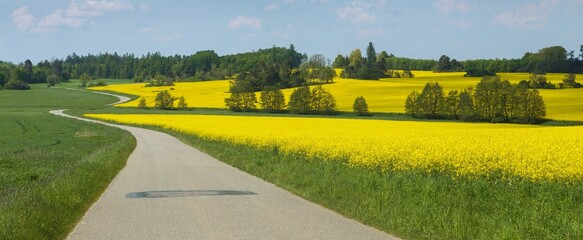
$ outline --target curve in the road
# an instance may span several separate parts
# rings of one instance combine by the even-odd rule
[[[106,190],[69,235],[67,239],[336,239],[394,239],[395,237],[347,218],[327,209],[298,197],[284,190],[217,160],[167,134],[151,130],[107,123],[68,115],[61,110],[53,110],[52,114],[124,129],[134,135],[137,141],[137,147],[128,159],[126,167],[122,169]]]

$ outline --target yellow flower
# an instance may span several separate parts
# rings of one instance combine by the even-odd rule
[[[276,149],[285,154],[292,154],[331,160],[346,160],[350,164],[385,170],[393,169],[398,170],[446,171],[458,176],[488,176],[494,174],[523,177],[534,181],[543,180],[571,181],[583,180],[583,127],[548,127],[524,125],[473,123],[394,121],[350,119],[276,117],[222,116],[211,115],[101,114],[87,114],[88,117],[114,121],[122,123],[153,125],[210,139],[245,145],[260,149]]]

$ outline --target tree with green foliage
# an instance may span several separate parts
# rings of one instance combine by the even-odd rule
[[[357,115],[362,116],[367,116],[370,114],[368,109],[368,105],[365,98],[362,96],[360,96],[356,98],[353,104],[353,110]]]
[[[184,96],[180,96],[182,97],[178,98],[177,108],[182,110],[186,110],[188,109],[188,105]]]
[[[138,103],[138,108],[142,109],[146,109],[148,108],[145,98],[140,98],[140,99]]]
[[[305,64],[308,68],[322,68],[326,67],[326,59],[324,55],[320,54],[315,54],[311,56],[310,56],[307,62],[303,64]]]
[[[548,87],[550,84],[550,82],[547,82],[547,79],[545,75],[541,74],[531,74],[531,76],[529,78],[529,84],[531,88],[541,89],[544,88],[548,88]]]
[[[335,68],[344,68],[348,66],[350,61],[349,61],[348,57],[343,56],[342,54],[338,54],[333,63],[332,62],[332,67]]]
[[[328,83],[332,82],[336,74],[335,70],[331,67],[325,67],[318,70],[318,74],[317,78],[322,82],[324,83]]]
[[[54,74],[52,74],[46,77],[48,78],[46,79],[49,86],[54,86],[60,82],[60,80],[59,76],[53,73]]]
[[[231,81],[230,93],[231,93],[229,98],[225,98],[225,103],[228,108],[232,111],[241,112],[246,112],[255,111],[257,108],[256,104],[258,103],[256,95],[251,86],[251,82],[241,82]]]
[[[165,110],[170,109],[172,108],[176,99],[171,95],[169,91],[165,90],[162,90],[164,91],[160,91],[156,96],[155,101],[155,107],[161,109]]]
[[[581,84],[576,82],[576,75],[572,73],[570,73],[565,75],[562,82],[564,88],[577,88],[581,87]]]
[[[88,75],[90,74],[84,73],[80,76],[80,87],[87,87],[88,83],[93,79]]]
[[[60,82],[62,80],[67,81],[68,79],[63,78],[64,75],[62,69],[63,71],[63,66],[62,68],[63,63],[61,60],[57,59],[54,59],[52,63],[52,73],[58,77]]]
[[[414,78],[414,74],[410,71],[412,70],[407,70],[409,69],[405,70],[404,70],[402,74],[401,73],[400,77],[405,78]]]
[[[377,55],[376,58],[376,64],[379,71],[384,73],[385,72],[388,70],[389,70],[389,65],[387,61],[390,57],[390,55],[385,51],[383,51]]]
[[[417,116],[419,112],[418,105],[417,106],[419,96],[419,92],[418,92],[415,90],[414,90],[407,96],[405,104],[405,112],[410,115],[415,116]]]
[[[309,107],[311,112],[316,113],[333,114],[336,110],[336,101],[329,91],[322,87],[322,85],[319,85],[313,88],[312,88],[309,100],[310,102]]]
[[[17,66],[11,69],[10,77],[10,80],[16,80],[25,81],[26,78],[26,74],[23,68],[18,66]]]
[[[274,113],[278,112],[282,112],[286,109],[285,97],[283,93],[280,88],[274,87],[270,87],[263,90],[260,94],[260,104],[262,109],[267,112]]]
[[[445,117],[467,121],[511,122],[526,123],[535,123],[543,120],[546,113],[546,108],[542,97],[537,89],[529,89],[527,85],[512,84],[507,80],[502,80],[498,77],[484,77],[476,86],[476,90],[469,88],[461,91],[451,90],[447,95],[443,96],[441,88],[438,84],[427,83],[420,95],[414,90],[407,98],[405,104],[405,109],[406,113],[416,117],[438,118]],[[439,99],[443,100],[439,104]]]
[[[388,66],[390,66],[389,59],[391,59],[391,55],[384,51],[377,55],[373,43],[369,41],[366,51],[366,58],[363,59],[360,49],[356,49],[351,52],[349,56],[349,62],[342,73],[341,77],[349,78],[373,80],[377,80],[382,77],[393,77],[398,73],[394,71],[387,75],[388,70]],[[341,62],[341,55],[338,56],[336,62]]]
[[[534,71],[536,73],[563,72],[565,70],[567,61],[567,51],[561,46],[550,46],[552,47],[547,47],[539,50],[537,54],[534,55],[534,61],[535,66]]]
[[[508,99],[511,95],[509,94],[510,84],[508,80],[502,81],[499,76],[485,76],[476,86],[475,95],[475,104],[474,108],[478,115],[486,119],[505,118],[509,117],[505,110],[507,110]],[[499,120],[503,122],[507,120]]]
[[[303,86],[298,88],[297,88],[291,93],[288,105],[288,110],[295,113],[306,114],[311,112],[310,102],[311,100],[311,92],[309,87],[307,86]]]
[[[476,120],[476,116],[474,108],[474,99],[473,90],[471,87],[461,91],[459,94],[459,102],[457,105],[458,109],[457,111],[458,115],[458,119],[465,121],[472,121]]]
[[[148,83],[145,85],[143,86],[147,87],[151,87],[168,86],[174,86],[174,79],[171,77],[165,76],[160,74],[156,74],[154,78],[149,79]]]
[[[537,89],[529,89],[523,86],[515,86],[516,90],[513,96],[513,100],[514,105],[512,109],[513,111],[513,122],[530,123],[536,123],[542,120],[546,115],[546,107],[544,101],[542,97]]]
[[[362,65],[363,61],[362,53],[360,49],[357,48],[352,51],[349,56],[349,66],[352,66],[358,68]]]
[[[442,55],[439,59],[434,69],[434,72],[446,72],[451,70],[451,62],[450,57],[446,56],[447,55]]]
[[[5,85],[8,80],[10,80],[10,74],[12,65],[7,63],[4,63],[0,61],[0,87]]]
[[[369,43],[366,50],[367,57],[366,59],[366,63],[369,68],[373,68],[373,69],[377,67],[376,61],[377,57],[376,51],[372,42],[369,42]]]
[[[460,93],[456,90],[450,90],[445,97],[444,108],[444,114],[454,119],[459,119],[459,111]]]
[[[32,60],[27,59],[26,60],[24,63],[23,69],[24,71],[24,79],[20,79],[28,83],[32,83],[33,65],[31,61]]]
[[[21,80],[15,79],[13,79],[4,84],[3,89],[8,90],[29,90],[30,88],[30,86],[25,82]]]
[[[425,117],[436,118],[443,114],[445,100],[444,95],[443,88],[437,83],[427,83],[419,95],[416,102],[417,110],[419,116]]]

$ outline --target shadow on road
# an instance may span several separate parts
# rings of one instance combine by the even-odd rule
[[[186,197],[212,196],[225,196],[248,195],[255,195],[258,193],[248,191],[226,190],[169,190],[167,191],[155,191],[133,192],[129,193],[124,196],[127,198],[163,198]]]

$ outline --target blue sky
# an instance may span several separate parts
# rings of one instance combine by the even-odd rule
[[[487,1],[455,0],[414,0],[406,1],[384,0],[263,0],[259,1],[135,0],[5,0],[0,3],[0,60],[18,63],[30,58],[34,64],[41,60],[65,57],[74,52],[80,55],[104,53],[133,53],[139,56],[148,52],[159,52],[164,55],[189,55],[201,50],[214,50],[220,55],[244,52],[275,46],[288,46],[293,43],[298,50],[309,55],[320,53],[332,59],[338,54],[348,54],[355,48],[365,49],[369,42],[374,42],[377,52],[384,50],[397,56],[428,59],[437,59],[443,54],[459,60],[485,58],[520,58],[526,52],[534,52],[543,47],[560,45],[579,54],[579,47],[583,42],[583,0]]]

